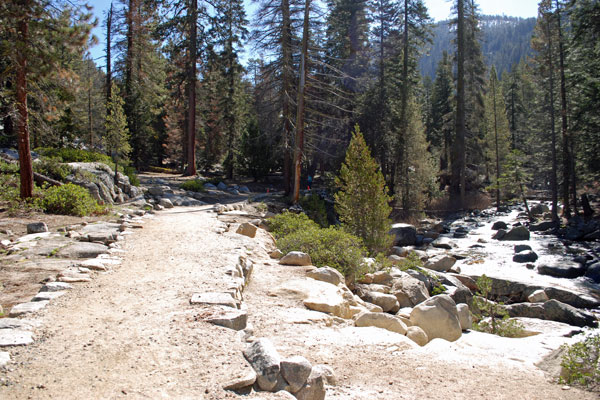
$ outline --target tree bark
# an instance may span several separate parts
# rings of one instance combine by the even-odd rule
[[[455,196],[460,194],[460,208],[464,207],[465,201],[465,169],[466,165],[465,142],[466,121],[465,110],[465,80],[464,78],[465,70],[464,66],[465,60],[464,4],[464,0],[457,0],[457,66],[457,92],[456,96],[457,102],[456,120],[455,125],[456,135],[453,148],[453,153],[451,169],[452,174],[451,179],[451,194]]]
[[[310,0],[305,0],[305,5],[303,27],[302,48],[301,52],[300,73],[298,92],[295,145],[294,154],[294,180],[293,203],[298,203],[299,197],[301,170],[304,146],[305,112],[305,91],[307,71],[307,66],[309,27],[310,5]]]
[[[556,128],[554,102],[554,70],[552,46],[553,46],[552,38],[552,34],[549,17],[546,22],[547,22],[548,47],[548,58],[547,62],[550,68],[549,71],[549,90],[550,102],[549,107],[551,126],[551,147],[552,167],[550,179],[551,183],[552,201],[551,212],[553,221],[556,222],[559,220],[558,215],[558,192],[557,173],[558,169],[556,145]]]
[[[107,15],[106,30],[106,103],[108,106],[111,96],[112,73],[111,62],[111,39],[113,7],[112,1]]]
[[[29,46],[29,23],[30,17],[29,12],[31,5],[31,0],[24,0],[22,4],[24,12],[21,14],[21,18],[17,22],[17,30],[18,44],[17,48],[16,85],[16,94],[18,117],[17,125],[18,127],[18,146],[20,170],[20,195],[21,199],[27,199],[33,197],[33,177],[32,162],[30,148],[30,138],[28,122],[27,88],[28,58],[27,54]]]
[[[495,76],[491,78],[492,86],[493,109],[494,123],[495,150],[496,176],[496,206],[498,211],[500,208],[500,180],[499,182],[500,174],[499,146],[499,143],[497,121],[496,93],[495,83],[496,78]],[[495,69],[491,70],[495,73]]]
[[[282,81],[283,86],[282,101],[283,129],[283,144],[284,158],[283,162],[284,186],[285,194],[289,195],[292,189],[291,182],[291,173],[290,168],[291,164],[290,149],[290,140],[292,136],[291,111],[291,98],[293,62],[292,55],[292,51],[291,18],[289,0],[282,0],[282,36],[281,40],[282,50]]]
[[[188,69],[188,85],[187,136],[187,167],[185,173],[186,177],[196,175],[196,155],[195,153],[196,141],[195,137],[196,133],[196,91],[197,71],[196,67],[197,59],[197,47],[196,43],[197,37],[197,0],[192,0],[188,12],[190,28],[188,40],[189,40],[188,50],[189,54]]]

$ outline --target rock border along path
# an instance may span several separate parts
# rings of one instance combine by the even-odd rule
[[[559,386],[548,383],[541,372],[525,365],[514,368],[518,362],[497,362],[466,347],[458,347],[441,340],[420,349],[404,336],[373,327],[355,328],[352,321],[305,309],[302,295],[292,289],[277,289],[290,280],[305,279],[306,268],[281,266],[267,255],[274,249],[268,233],[259,229],[254,239],[236,233],[236,222],[220,222],[210,207],[177,208],[159,212],[123,243],[122,264],[106,272],[93,273],[91,282],[77,283],[61,297],[53,300],[51,306],[34,315],[41,325],[32,329],[37,340],[27,347],[11,347],[12,360],[0,373],[0,398],[157,398],[161,397],[211,399],[239,398],[282,399],[291,397],[282,393],[254,392],[244,398],[223,388],[238,390],[257,378],[242,353],[256,336],[269,338],[284,361],[302,355],[312,364],[326,363],[337,375],[337,386],[327,386],[327,399],[398,399],[527,398],[531,399],[562,398],[593,399],[593,395],[574,389],[563,391]],[[212,324],[207,320],[220,320],[222,306],[190,304],[193,295],[204,293],[226,293],[235,300],[232,310],[247,311],[249,326],[240,331]]]

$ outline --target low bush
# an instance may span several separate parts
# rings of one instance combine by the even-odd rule
[[[571,384],[576,384],[596,391],[600,390],[600,334],[596,334],[587,337],[583,340],[570,346],[566,346],[566,351],[562,359],[561,364],[562,368],[561,379],[564,383]]]
[[[475,322],[473,325],[474,330],[490,333],[505,337],[522,337],[524,332],[524,328],[522,324],[515,320],[509,318],[508,314],[503,307],[503,303],[499,302],[497,303],[489,300],[491,292],[492,282],[486,275],[482,275],[476,282],[479,289],[478,296],[474,296],[472,309]]]
[[[304,213],[297,214],[286,211],[268,220],[269,231],[273,234],[276,239],[281,239],[299,230],[310,230],[318,228],[318,225],[313,221]]]
[[[139,186],[140,182],[138,176],[137,177],[137,172],[134,167],[129,166],[125,166],[127,167],[124,167],[124,172],[125,174],[129,179],[130,184],[134,186]]]
[[[281,237],[277,242],[279,248],[284,254],[291,251],[301,251],[309,254],[314,265],[319,267],[328,266],[336,269],[342,273],[345,277],[352,277],[361,274],[363,259],[367,253],[361,239],[339,228],[334,227],[324,228],[319,228],[313,221],[309,220],[310,222],[301,229],[295,229],[290,233]]]
[[[66,163],[73,162],[101,162],[109,165],[112,163],[112,159],[107,155],[102,153],[79,149],[71,148],[39,148],[35,150],[41,155],[50,158],[54,158]]]
[[[55,180],[64,182],[66,180],[67,176],[73,173],[73,169],[68,165],[63,163],[60,159],[56,158],[45,158],[37,162],[33,163],[33,167],[34,171],[40,174]]]
[[[320,226],[324,228],[329,226],[327,216],[327,212],[325,202],[318,194],[312,193],[311,195],[307,195],[300,198],[300,205],[305,211],[308,216]]]
[[[85,188],[70,183],[65,185],[52,187],[47,189],[42,197],[39,201],[40,208],[49,213],[67,215],[83,216],[99,212],[103,210],[91,196]]]
[[[19,172],[19,164],[17,163],[11,163],[0,160],[0,173],[5,174],[18,174]]]
[[[192,180],[189,180],[181,184],[181,189],[188,191],[199,192],[204,192],[205,190],[203,184],[200,180],[196,179]]]

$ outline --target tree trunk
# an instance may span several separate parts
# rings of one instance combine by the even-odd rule
[[[304,142],[305,114],[305,91],[307,71],[308,44],[310,7],[310,0],[305,0],[305,5],[303,27],[302,47],[300,67],[300,74],[298,92],[295,145],[294,152],[294,180],[293,203],[298,203],[299,197],[301,170],[303,154]]]
[[[549,41],[548,46],[549,49],[547,62],[550,68],[549,73],[549,87],[550,103],[549,108],[551,124],[551,147],[552,167],[550,179],[551,181],[552,203],[551,212],[553,221],[556,222],[559,220],[558,215],[558,192],[557,173],[558,169],[556,145],[556,128],[554,102],[554,70],[552,46],[553,45],[552,41],[550,21],[548,17],[547,22],[547,33]]]
[[[497,123],[497,117],[496,96],[495,77],[492,77],[491,81],[492,83],[493,112],[494,120],[494,127],[495,149],[496,177],[496,205],[498,211],[500,208],[500,172],[499,149],[499,143]],[[495,72],[495,69],[492,70]]]
[[[189,54],[188,69],[188,85],[187,136],[187,167],[185,173],[186,177],[196,175],[196,155],[195,153],[196,141],[195,137],[196,133],[196,87],[197,75],[196,71],[197,53],[197,48],[196,44],[197,36],[197,0],[191,0],[190,8],[188,12],[190,27],[188,40],[189,44],[188,50]]]
[[[112,24],[113,6],[112,1],[107,15],[106,30],[106,103],[108,106],[111,96],[112,74],[111,62],[111,42]]]
[[[17,48],[16,85],[16,94],[18,118],[18,146],[20,169],[20,195],[21,199],[27,199],[33,197],[33,176],[28,120],[27,89],[27,84],[28,62],[27,53],[29,45],[29,10],[31,6],[31,0],[24,0],[23,5],[24,10],[17,24],[18,44]]]
[[[94,62],[90,59],[88,65],[88,85],[89,83],[88,92],[88,126],[89,144],[91,149],[95,148],[94,147],[94,142],[92,122],[92,93],[93,83],[91,63]]]
[[[560,8],[558,0],[556,0],[556,14],[559,39],[558,38],[559,52],[559,62],[561,105],[562,134],[563,144],[563,204],[563,215],[567,217],[571,216],[571,209],[569,199],[569,191],[571,179],[573,172],[571,171],[572,159],[573,156],[570,151],[571,147],[568,129],[567,110],[566,83],[564,61],[564,53],[562,36]],[[573,203],[573,211],[577,214],[576,201],[576,196]]]
[[[403,52],[403,58],[402,81],[403,83],[401,97],[401,125],[400,134],[401,134],[399,146],[400,158],[399,156],[401,173],[399,178],[402,180],[402,187],[400,188],[402,195],[402,208],[407,212],[410,205],[408,199],[410,191],[408,176],[408,156],[407,152],[408,132],[408,114],[409,78],[408,73],[409,53],[409,39],[408,0],[404,0],[404,13]]]
[[[282,49],[282,83],[283,87],[282,100],[283,130],[283,144],[284,158],[283,163],[284,185],[285,195],[291,194],[291,174],[290,167],[291,163],[290,156],[290,138],[292,137],[291,110],[291,98],[293,62],[292,54],[291,16],[290,11],[289,0],[282,0],[282,37],[281,41]]]
[[[457,92],[456,97],[457,101],[456,122],[455,120],[456,135],[453,148],[453,154],[451,166],[452,177],[451,178],[451,193],[453,196],[460,195],[460,209],[465,205],[465,169],[466,165],[465,142],[466,123],[465,108],[465,81],[464,76],[465,70],[464,66],[465,60],[464,4],[463,0],[457,0],[457,21]]]

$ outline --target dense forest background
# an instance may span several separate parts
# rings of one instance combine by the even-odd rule
[[[454,19],[433,24],[421,0],[256,0],[257,12],[252,19],[246,14],[242,0],[116,0],[102,21],[94,21],[89,6],[61,0],[4,0],[0,6],[0,147],[18,148],[21,162],[21,197],[31,197],[31,148],[74,147],[99,150],[128,161],[138,170],[164,166],[188,175],[220,171],[228,178],[244,175],[260,180],[279,173],[282,189],[297,199],[301,179],[311,175],[324,178],[337,173],[356,124],[379,165],[396,206],[408,212],[444,204],[463,209],[484,190],[499,201],[519,194],[524,186],[549,192],[557,219],[559,198],[564,216],[578,211],[580,190],[597,183],[600,166],[600,2],[592,0],[541,0],[537,20],[481,15],[474,0],[454,0]],[[106,49],[102,60],[92,60],[88,49],[96,42],[89,34],[95,23],[103,26]],[[240,57],[244,48],[250,56],[243,66]]]

